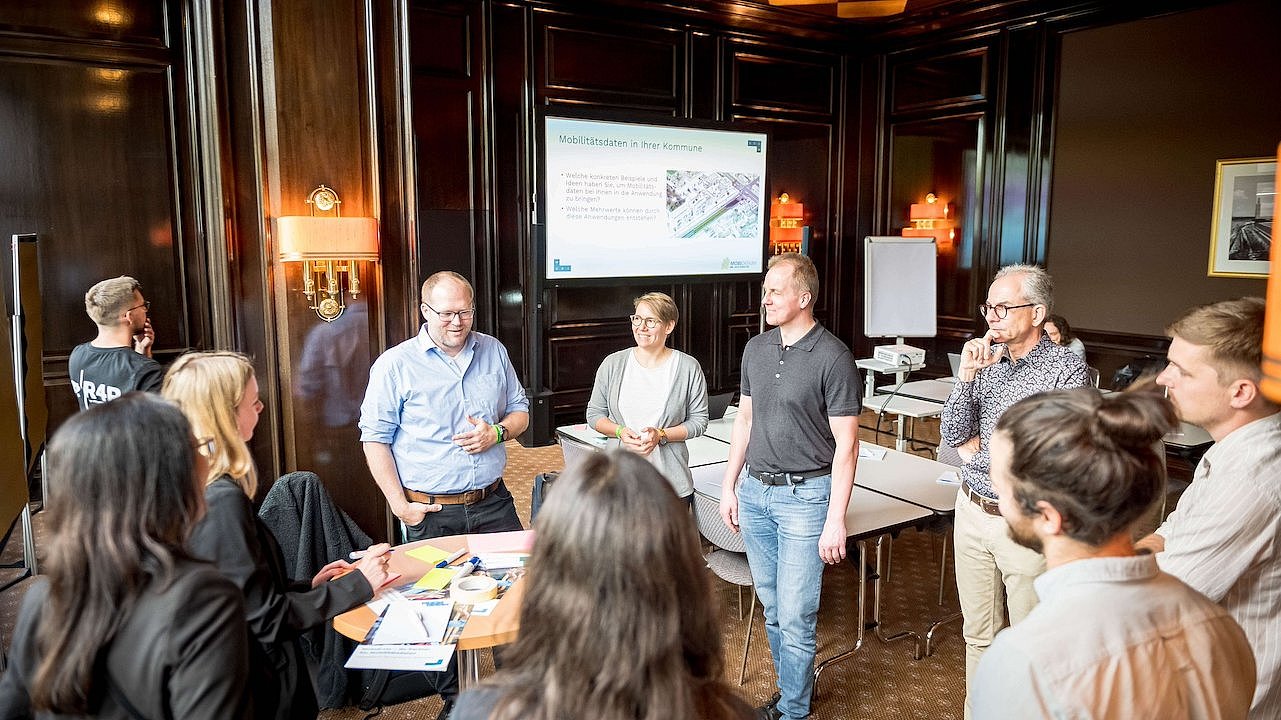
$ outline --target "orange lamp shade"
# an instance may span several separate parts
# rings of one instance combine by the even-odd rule
[[[283,216],[276,219],[275,241],[279,259],[283,261],[330,260],[353,260],[378,261],[379,247],[377,219],[365,217]]]
[[[1281,251],[1278,251],[1278,241],[1281,237],[1276,228],[1276,219],[1274,210],[1269,276],[1267,286],[1267,302],[1263,343],[1263,354],[1261,391],[1274,402],[1281,402]],[[1277,185],[1281,187],[1281,164],[1278,164]],[[1278,157],[1281,161],[1281,145],[1278,145]]]
[[[782,243],[801,243],[804,235],[804,207],[803,203],[792,201],[787,193],[783,193],[778,198],[771,202],[770,217],[770,243],[774,245]]]

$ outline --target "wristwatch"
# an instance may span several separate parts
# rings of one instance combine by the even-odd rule
[[[666,435],[665,429],[660,427],[656,429],[659,436],[659,446],[665,446],[668,442],[667,433]]]

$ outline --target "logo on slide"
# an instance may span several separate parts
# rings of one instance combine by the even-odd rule
[[[566,264],[562,264],[558,258],[553,258],[553,272],[572,272],[572,265]]]
[[[762,142],[759,140],[747,140],[746,142],[748,147],[754,148],[758,154],[762,151]]]

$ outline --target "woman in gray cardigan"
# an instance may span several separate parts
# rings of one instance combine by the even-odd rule
[[[635,299],[631,323],[636,346],[612,354],[603,361],[597,372],[586,416],[588,425],[613,439],[610,446],[618,446],[648,458],[682,498],[688,498],[694,493],[685,440],[704,434],[708,424],[706,381],[698,361],[691,356],[665,346],[677,322],[679,310],[667,294],[652,292]]]

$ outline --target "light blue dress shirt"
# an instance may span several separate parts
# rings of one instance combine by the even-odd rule
[[[508,454],[500,443],[483,452],[471,456],[453,442],[453,435],[473,429],[468,416],[494,425],[512,412],[528,412],[529,402],[503,345],[496,338],[472,331],[456,359],[447,355],[433,342],[423,324],[418,335],[388,350],[373,363],[359,421],[362,442],[375,442],[390,445],[402,485],[407,489],[436,494],[453,494],[486,487],[502,475]]]

